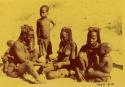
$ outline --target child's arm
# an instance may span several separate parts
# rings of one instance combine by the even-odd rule
[[[53,27],[56,25],[54,21],[52,20],[49,21],[53,24]]]
[[[109,76],[112,68],[112,62],[110,56],[106,55],[105,55],[103,59],[99,65],[99,70],[88,70],[89,74],[90,75],[100,77],[104,77]]]
[[[100,62],[98,68],[99,66],[99,69],[106,73],[110,73],[112,68],[112,62],[111,57],[107,54],[105,55],[104,55],[102,60]]]
[[[8,68],[7,70],[9,63],[7,60],[4,64],[4,72],[7,72]]]
[[[8,68],[7,70],[9,63],[9,62],[8,58],[11,57],[9,54],[5,54],[3,58],[2,58],[4,66],[3,67],[3,71],[6,72],[7,72]]]
[[[106,73],[110,73],[112,68],[112,61],[110,57],[111,56],[105,56],[104,60],[103,58],[103,63],[104,65],[102,69],[102,71]]]
[[[37,28],[36,30],[37,34],[37,39],[39,39],[40,35],[40,24],[38,19],[37,22],[37,27],[36,25]]]
[[[12,61],[14,58],[14,57],[8,54],[8,56],[7,54],[8,58],[10,58]]]

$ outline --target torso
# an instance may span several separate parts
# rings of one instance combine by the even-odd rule
[[[84,45],[80,50],[80,52],[85,52],[87,54],[88,62],[89,66],[87,67],[90,67],[97,68],[97,67],[99,60],[98,56],[99,54],[99,46],[101,45],[96,46],[98,47],[93,48],[88,45]]]
[[[12,46],[10,50],[10,55],[14,57],[14,61],[13,61],[15,64],[20,63],[22,63],[19,59],[16,53],[15,48],[15,44],[18,44],[23,52],[24,52],[28,59],[29,57],[29,53],[27,49],[27,45],[26,47],[22,42],[18,41],[16,41],[14,45],[13,44],[13,48]]]
[[[72,42],[73,45],[71,46],[71,45],[72,44],[66,44],[61,42],[60,44],[60,48],[58,52],[58,61],[65,61],[65,59],[68,55],[70,61],[71,54],[72,52],[72,47],[73,49],[74,48],[75,52],[75,56],[77,54],[76,50],[77,51],[75,42]],[[72,46],[73,46],[75,46],[73,47]]]
[[[60,46],[60,47],[58,55],[58,61],[64,61],[65,59],[64,60],[65,56],[70,56],[71,52],[71,46],[69,45],[64,45]]]
[[[50,22],[51,24],[50,19],[46,18],[42,19],[40,19],[38,20],[39,24],[40,32],[41,36],[40,34],[41,38],[45,39],[43,38],[47,39],[50,38]]]

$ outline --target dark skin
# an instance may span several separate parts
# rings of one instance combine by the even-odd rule
[[[12,57],[9,53],[10,48],[13,46],[14,42],[15,41],[10,40],[8,41],[7,42],[7,46],[9,47],[7,51],[5,53],[3,57],[4,67],[4,72],[7,72],[8,71],[9,61],[9,60],[13,60],[13,55]]]
[[[83,52],[81,51],[81,52],[79,52],[78,56],[80,63],[82,67],[82,70],[81,71],[79,67],[76,67],[76,74],[77,74],[78,81],[82,81],[86,79],[84,78],[86,74],[85,73],[87,71],[87,68],[90,68],[90,70],[88,69],[90,71],[93,70],[93,68],[92,65],[94,64],[92,63],[92,65],[91,64],[89,64],[89,60],[88,60],[87,53],[86,52]],[[90,34],[89,44],[90,44],[89,46],[90,46],[90,48],[95,48],[98,47],[98,42],[97,42],[97,33],[96,32],[92,32]],[[98,61],[95,61],[98,62]],[[95,62],[93,61],[93,62]],[[88,67],[88,66],[90,66]]]
[[[68,44],[69,37],[68,39],[68,33],[64,31],[63,33],[62,31],[62,36],[61,40],[62,42],[60,44],[58,53],[58,57],[57,61],[53,63],[53,67],[52,65],[50,69],[50,67],[46,68],[44,68],[44,72],[45,70],[48,74],[47,75],[48,79],[50,79],[64,77],[69,74],[69,71],[65,68],[63,67],[68,66],[71,64],[70,58],[73,59],[74,59],[76,55],[75,51],[76,47],[76,44],[74,43],[70,44],[72,45],[71,48],[67,46],[70,46],[66,44]],[[56,71],[52,71],[55,70],[56,69]],[[48,70],[49,69],[51,70]]]
[[[60,68],[67,65],[70,65],[70,61],[69,58],[71,54],[71,59],[74,59],[76,55],[75,56],[75,51],[76,45],[73,43],[71,47],[73,48],[71,48],[72,50],[72,51],[71,53],[70,49],[65,50],[65,55],[67,55],[64,59],[66,60],[64,61],[59,62],[56,64],[55,65]],[[62,38],[63,36],[62,41],[65,43],[67,43],[68,39],[68,33],[64,32],[62,32]],[[60,50],[63,50],[64,48],[65,47],[61,47]]]
[[[42,65],[44,64],[39,64],[35,62],[33,62],[29,60],[30,58],[29,50],[27,48],[27,44],[28,44],[32,41],[34,34],[30,32],[31,33],[27,32],[29,33],[24,33],[21,38],[14,43],[13,47],[10,52],[10,54],[15,56],[14,59],[15,62],[14,63],[16,64],[13,71],[8,72],[7,74],[13,77],[17,75],[17,77],[21,75],[20,74],[22,75],[27,72],[28,73],[33,76],[38,83],[45,83],[44,79],[42,78],[41,80],[38,74],[34,68],[34,65]]]
[[[76,67],[75,70],[76,68],[76,73],[78,81],[80,81],[80,82],[84,80],[85,80],[83,76],[84,76],[86,70],[85,66],[88,66],[88,60],[86,56],[86,53],[81,52],[77,55],[79,56],[79,60],[80,60],[83,67],[82,73],[80,69],[78,69],[80,68],[76,66]],[[83,58],[84,58],[84,59],[83,60]]]
[[[44,7],[40,10],[40,14],[41,18],[46,18],[48,14],[47,8],[45,7]],[[51,19],[50,21],[55,27],[55,21],[54,23]]]
[[[99,69],[95,70],[92,68],[91,67],[88,71],[88,75],[89,77],[93,77],[94,78],[90,80],[93,80],[95,82],[99,82],[106,81],[110,80],[110,74],[112,67],[112,59],[111,61],[110,56],[107,55],[106,54],[100,62],[98,66]]]
[[[112,60],[110,56],[110,46],[109,48],[107,43],[103,43],[100,48],[100,52],[99,63],[98,65],[99,69],[97,70],[90,70],[89,74],[93,76],[99,77],[103,77],[110,76],[110,73],[112,69]]]
[[[46,7],[42,7],[44,8],[41,8],[40,13],[41,18],[37,20],[37,35],[38,43],[41,57],[42,56],[45,54],[46,55],[47,54],[48,55],[46,51],[45,49],[44,51],[44,46],[46,50],[49,44],[50,38],[51,25],[52,23],[53,27],[55,26],[55,22],[50,19],[47,17],[48,13],[48,9]],[[41,39],[45,39],[43,40],[44,42],[44,44],[40,44]]]
[[[54,67],[61,68],[64,66],[70,65],[70,61],[69,58],[71,53],[70,49],[65,50],[65,53],[67,56],[65,56],[65,58],[63,58],[64,59],[64,61],[55,62],[55,63],[53,63],[53,66],[47,67],[47,68],[44,68],[44,70],[45,72],[49,72],[49,71],[54,70]],[[66,32],[63,32],[63,41],[66,42],[68,41],[68,36]],[[74,55],[75,55],[75,50],[74,50],[75,48],[72,50],[72,58],[74,58]],[[62,46],[59,49],[59,50],[63,50],[65,48]],[[74,46],[75,47],[75,46]]]

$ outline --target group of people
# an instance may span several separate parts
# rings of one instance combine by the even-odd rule
[[[50,24],[54,25],[55,27],[55,24],[52,20],[47,17],[49,11],[49,7],[47,5],[43,5],[40,9],[40,14],[41,18],[37,20],[37,42],[38,40],[39,51],[36,50],[34,46],[34,31],[32,27],[33,26],[25,25],[21,26],[21,32],[19,37],[17,41],[10,40],[6,43],[9,47],[2,58],[4,66],[3,67],[3,72],[8,76],[16,78],[17,77],[22,77],[27,73],[33,76],[37,82],[38,83],[44,83],[46,78],[47,79],[51,79],[68,77],[72,77],[76,79],[81,82],[82,81],[91,81],[96,82],[107,81],[111,78],[110,74],[112,67],[112,61],[110,56],[111,48],[110,44],[105,42],[106,43],[101,43],[100,34],[100,29],[96,27],[89,27],[88,29],[87,40],[86,44],[82,46],[79,52],[77,54],[77,44],[73,41],[72,34],[72,29],[68,27],[63,27],[61,30],[60,35],[60,39],[59,50],[57,51],[58,55],[56,59],[52,59],[50,55],[52,54],[52,45],[50,39],[50,34],[51,28]],[[42,58],[45,57],[46,61],[44,62],[41,61],[41,57]],[[35,66],[39,66],[39,70],[36,70]],[[45,79],[43,76],[44,74],[46,77]]]

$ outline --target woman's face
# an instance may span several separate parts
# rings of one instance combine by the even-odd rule
[[[96,45],[97,41],[97,33],[95,32],[91,32],[90,35],[90,44],[92,45]]]
[[[30,33],[24,33],[23,36],[24,41],[28,43],[32,42],[34,38],[34,36],[33,32],[28,32]]]
[[[34,34],[30,33],[27,35],[27,40],[29,43],[32,42],[34,38]]]
[[[62,37],[63,41],[68,41],[68,33],[64,31],[62,33]]]

